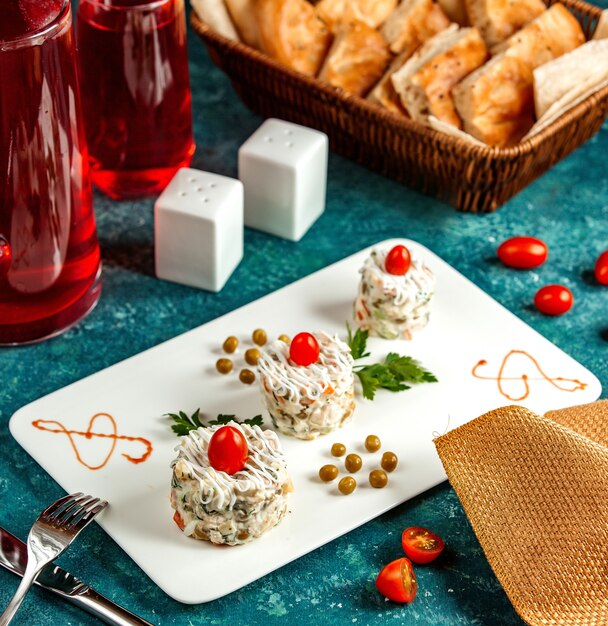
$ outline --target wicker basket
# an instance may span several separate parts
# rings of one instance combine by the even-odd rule
[[[422,192],[449,202],[459,210],[469,212],[492,212],[599,131],[608,113],[608,87],[603,88],[572,109],[531,139],[509,148],[496,148],[474,145],[464,140],[440,133],[318,80],[293,71],[254,49],[221,36],[206,25],[192,12],[192,26],[206,44],[213,62],[227,74],[244,103],[255,112],[265,117],[277,117],[324,131],[329,136],[332,149],[344,156]],[[578,19],[587,38],[591,37],[602,10],[581,0],[561,0]]]

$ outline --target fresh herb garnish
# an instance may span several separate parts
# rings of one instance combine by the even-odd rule
[[[263,426],[263,419],[261,415],[257,415],[252,418],[242,420],[238,420],[235,415],[226,415],[222,414],[218,415],[216,419],[212,420],[207,423],[202,423],[201,418],[200,409],[197,409],[190,417],[182,411],[178,413],[169,413],[165,415],[174,422],[170,427],[176,435],[181,436],[187,435],[191,431],[201,427],[205,428],[210,426],[221,425],[225,425],[233,421],[239,424],[246,424],[252,426]]]
[[[414,383],[437,382],[437,378],[430,372],[426,370],[415,360],[407,356],[401,356],[395,353],[389,353],[383,363],[359,366],[355,371],[361,382],[362,386],[363,396],[368,399],[373,400],[375,396],[375,392],[380,388],[395,392],[407,390],[412,387],[406,383]]]
[[[232,421],[241,424],[245,424],[251,426],[263,426],[263,419],[262,415],[257,415],[251,418],[243,420],[238,420],[235,415],[226,415],[220,414],[216,419],[211,421],[207,424],[208,426],[219,425],[225,425]]]
[[[370,352],[365,352],[369,331],[358,328],[353,336],[349,322],[346,323],[348,333],[347,342],[350,348],[352,356],[355,360],[369,356]]]
[[[407,390],[412,387],[406,383],[422,383],[437,382],[437,378],[417,361],[410,356],[401,356],[396,353],[389,353],[383,362],[369,365],[355,365],[354,372],[360,379],[364,398],[374,400],[376,391],[380,388],[395,392]],[[366,350],[368,331],[359,329],[353,334],[347,322],[348,343],[353,359],[357,360],[370,355]]]
[[[174,421],[174,424],[171,425],[173,432],[179,436],[187,435],[190,431],[203,426],[200,420],[200,407],[190,417],[182,411],[178,413],[169,413],[164,415]]]

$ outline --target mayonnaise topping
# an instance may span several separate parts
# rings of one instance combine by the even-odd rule
[[[313,333],[319,345],[320,353],[317,362],[307,366],[301,366],[292,362],[289,355],[290,350],[289,345],[281,341],[275,341],[264,350],[258,364],[260,378],[267,392],[271,392],[293,403],[298,403],[305,398],[315,400],[321,396],[328,387],[332,388],[334,393],[338,395],[351,390],[353,379],[352,369],[353,361],[349,347],[336,336],[332,337],[325,332]]]
[[[389,251],[379,250],[373,250],[361,269],[362,279],[368,286],[368,299],[391,297],[393,304],[400,307],[407,312],[416,308],[420,300],[425,299],[434,291],[435,279],[431,271],[416,254],[410,251],[411,261],[409,270],[403,275],[394,275],[387,272],[385,268],[386,257]]]
[[[180,443],[175,449],[178,455],[171,465],[181,478],[190,478],[199,482],[201,503],[216,511],[231,510],[234,506],[238,496],[263,496],[263,492],[274,492],[289,481],[285,460],[278,437],[274,431],[264,430],[257,426],[251,426],[230,421],[229,425],[241,431],[247,440],[249,452],[244,468],[232,475],[217,470],[210,465],[208,454],[209,443],[213,435],[220,427],[199,428],[182,437]]]

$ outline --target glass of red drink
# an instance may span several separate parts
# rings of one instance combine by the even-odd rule
[[[86,143],[81,119],[80,98],[69,0],[3,0],[0,24],[0,344],[8,345],[31,342],[58,334],[72,325],[93,308],[100,294],[100,256],[93,211]]]
[[[192,131],[191,96],[188,67],[184,0],[80,0],[77,19],[78,52],[86,133],[89,147],[93,182],[106,194],[116,199],[156,194],[164,188],[179,168],[189,165],[195,149]]]

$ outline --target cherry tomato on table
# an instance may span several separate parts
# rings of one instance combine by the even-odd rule
[[[320,351],[319,345],[315,337],[311,333],[303,332],[296,335],[293,339],[290,346],[290,357],[293,362],[301,366],[307,366],[317,361],[319,357]]]
[[[599,256],[596,262],[595,267],[595,275],[596,279],[600,284],[604,285],[608,285],[608,249]]]
[[[540,266],[546,261],[548,254],[548,249],[546,245],[542,240],[532,237],[513,237],[503,242],[499,247],[497,253],[500,260],[507,266],[518,269],[531,269]]]
[[[416,595],[418,587],[412,564],[407,558],[400,558],[386,565],[380,572],[376,580],[376,586],[379,592],[387,598],[396,602],[407,603],[412,602]]]
[[[218,471],[223,471],[231,475],[243,469],[245,465],[248,455],[248,447],[246,439],[240,430],[234,427],[228,425],[220,428],[212,435],[208,448],[208,455],[211,466]]]
[[[534,299],[534,303],[537,309],[542,313],[546,315],[557,316],[564,314],[572,308],[574,301],[572,292],[564,286],[560,285],[548,285],[541,288],[536,294]]]
[[[415,564],[426,564],[431,562],[439,556],[445,547],[445,543],[438,535],[427,529],[422,527],[410,527],[405,530],[402,535],[402,546],[405,553]]]
[[[394,275],[405,275],[409,270],[411,263],[411,257],[408,249],[402,245],[397,245],[391,249],[387,255],[385,262],[385,268],[387,273]]]

